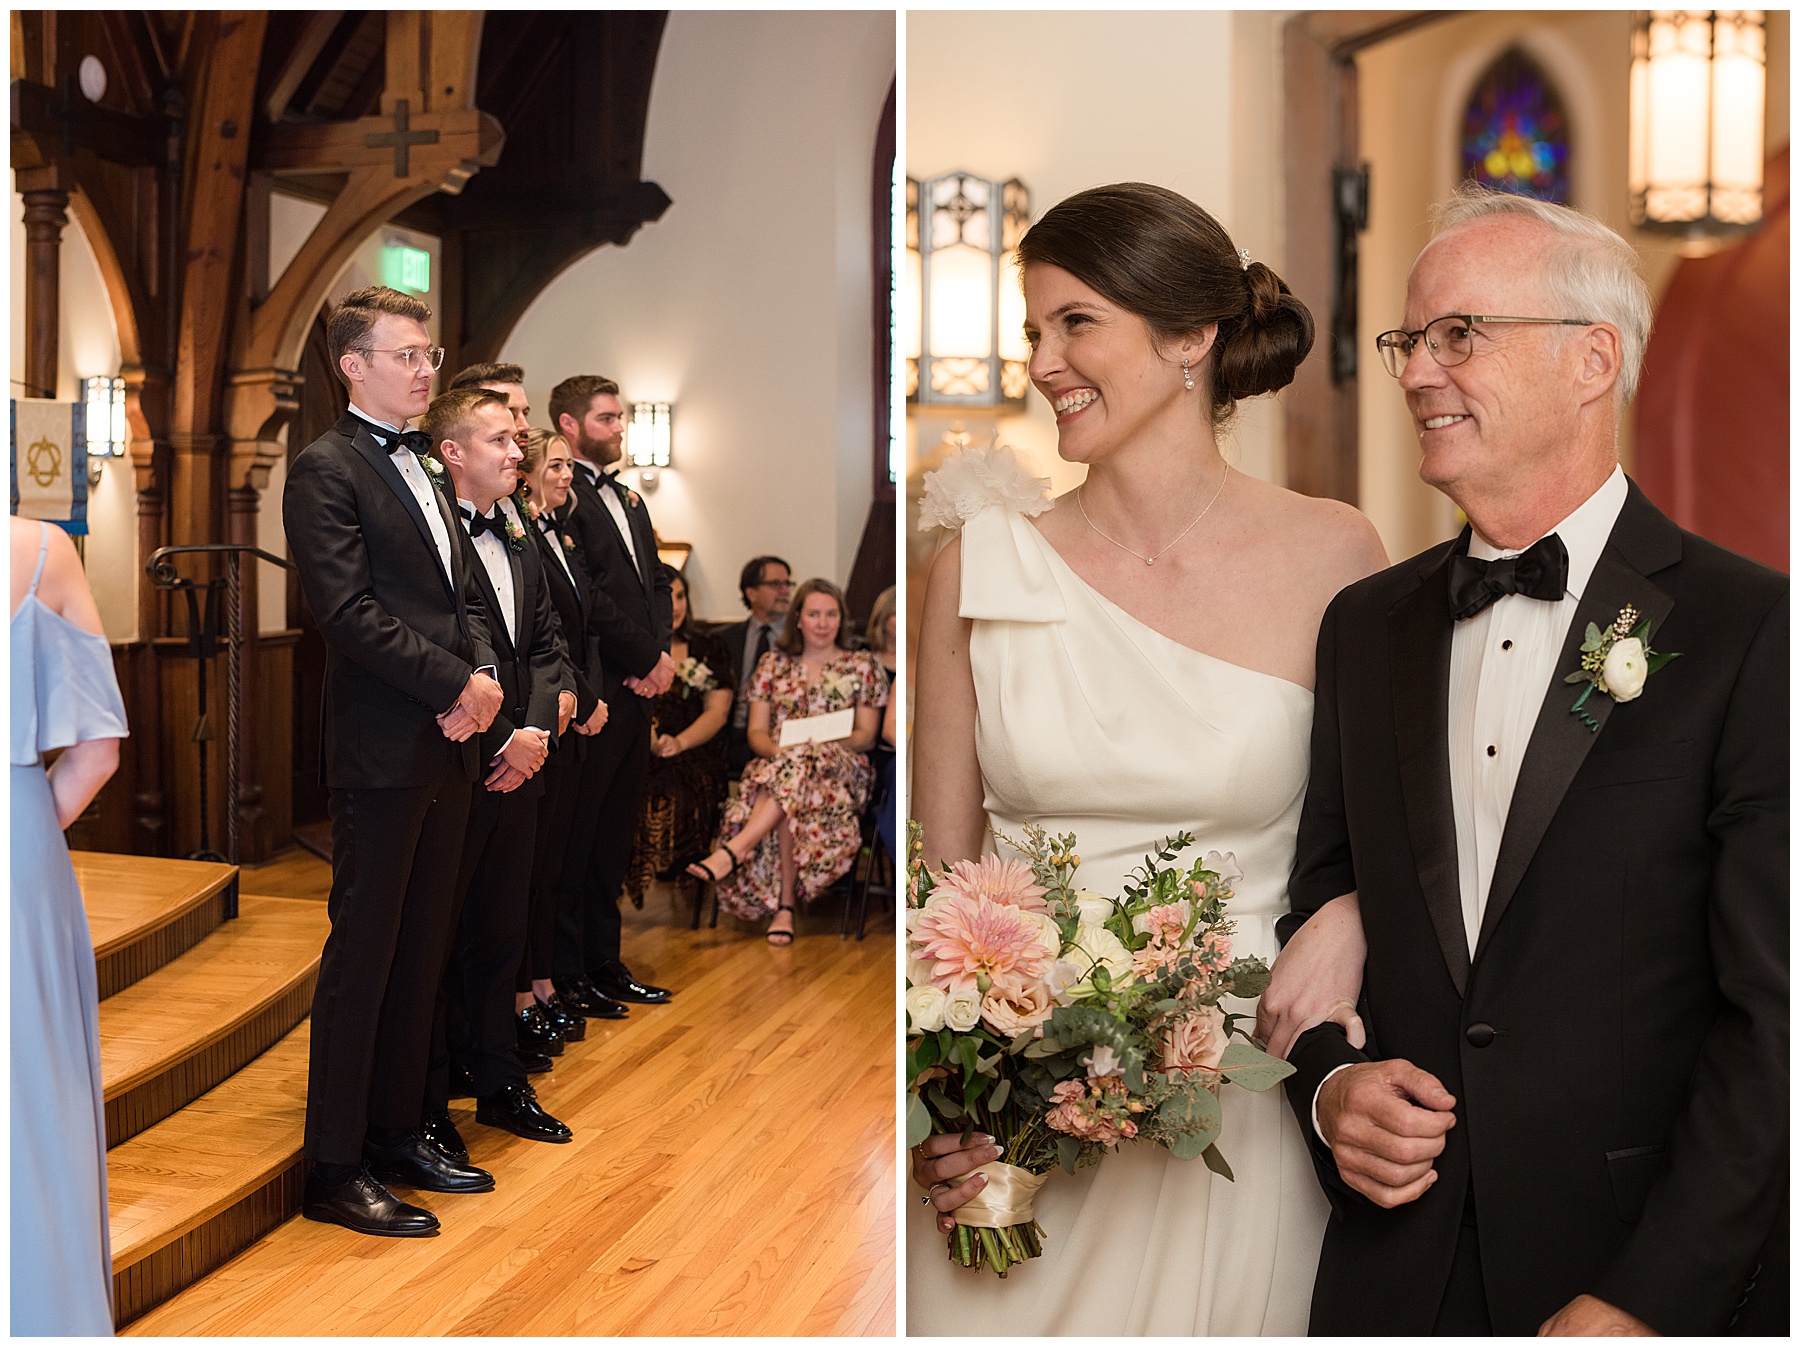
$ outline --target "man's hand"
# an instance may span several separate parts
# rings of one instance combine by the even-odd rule
[[[636,681],[638,685],[632,689],[643,696],[652,697],[667,691],[672,685],[675,671],[673,662],[668,652],[664,651],[651,671]],[[626,680],[628,686],[632,680]]]
[[[1275,962],[1270,985],[1257,1003],[1256,1034],[1271,1054],[1286,1059],[1295,1039],[1313,1026],[1332,1020],[1344,1026],[1350,1047],[1361,1048],[1367,1043],[1364,1027],[1354,1005],[1360,992],[1366,947],[1357,896],[1354,892],[1329,901],[1294,934]]]
[[[473,734],[486,731],[503,705],[504,697],[501,687],[492,677],[480,671],[474,671],[451,708],[436,718],[446,736],[454,742],[462,742]]]
[[[1584,1294],[1578,1296],[1544,1323],[1538,1331],[1538,1336],[1660,1336],[1650,1326],[1629,1313],[1590,1295]]]
[[[1433,1161],[1444,1150],[1444,1137],[1455,1123],[1454,1099],[1435,1077],[1407,1061],[1397,1059],[1353,1065],[1333,1073],[1319,1089],[1316,1109],[1321,1135],[1331,1149],[1342,1177],[1349,1186],[1384,1208],[1393,1208],[1418,1199],[1437,1179]]]
[[[557,734],[559,738],[566,733],[570,722],[574,715],[577,707],[575,693],[566,689],[559,692],[558,703],[558,721]]]
[[[514,733],[503,750],[493,761],[494,771],[484,782],[490,790],[510,791],[537,772],[547,758],[549,736],[546,732],[522,727]]]
[[[478,732],[478,726],[472,713],[459,702],[449,710],[435,717],[445,736],[453,742],[464,742]]]
[[[607,722],[609,712],[607,704],[603,701],[598,701],[594,710],[586,721],[575,725],[576,733],[585,736],[597,735]]]

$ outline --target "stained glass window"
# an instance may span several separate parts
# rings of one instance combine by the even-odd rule
[[[1515,47],[1499,57],[1478,82],[1465,109],[1461,138],[1463,175],[1487,187],[1565,204],[1569,195],[1569,146],[1568,119],[1561,98],[1537,64]]]

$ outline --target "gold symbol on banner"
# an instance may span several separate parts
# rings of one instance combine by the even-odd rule
[[[46,438],[33,443],[28,450],[27,472],[39,488],[48,488],[61,477],[62,452],[60,446]]]

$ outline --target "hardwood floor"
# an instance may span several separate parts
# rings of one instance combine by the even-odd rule
[[[892,924],[877,915],[867,941],[839,941],[837,900],[820,903],[792,947],[778,950],[729,917],[696,933],[662,888],[641,912],[625,908],[625,951],[636,973],[679,992],[670,1006],[633,1008],[629,1021],[588,1021],[588,1040],[569,1046],[552,1073],[534,1078],[542,1104],[576,1131],[571,1145],[530,1143],[473,1122],[473,1101],[457,1100],[452,1111],[477,1164],[495,1171],[496,1192],[457,1198],[399,1190],[443,1219],[443,1234],[428,1240],[380,1240],[297,1218],[129,1327],[127,1335],[207,1334],[784,1335],[893,1335],[896,1330],[895,972]],[[245,892],[324,897],[329,873],[311,855],[293,853],[242,873]]]

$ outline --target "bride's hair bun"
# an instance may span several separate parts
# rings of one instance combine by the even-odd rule
[[[1210,357],[1213,419],[1219,423],[1230,416],[1238,399],[1274,391],[1289,384],[1313,343],[1312,315],[1268,266],[1254,261],[1246,268],[1228,235],[1211,215],[1180,194],[1148,183],[1122,183],[1082,191],[1055,206],[1027,231],[1017,251],[1021,267],[1040,262],[1062,268],[1114,303],[1146,320],[1160,343],[1171,344],[1216,322],[1219,331]]]

